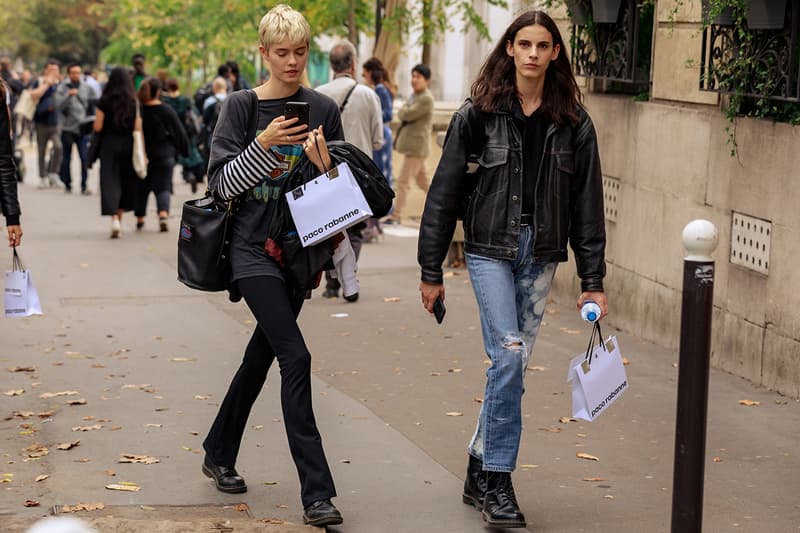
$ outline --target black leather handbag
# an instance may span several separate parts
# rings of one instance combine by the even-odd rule
[[[221,291],[230,289],[231,267],[229,254],[231,221],[235,199],[229,202],[221,202],[208,190],[203,198],[188,201],[183,204],[178,243],[178,280],[194,289],[206,291]],[[254,92],[250,90],[251,110],[248,125],[248,143],[254,139],[257,125],[258,99]]]
[[[204,198],[187,201],[183,204],[178,243],[178,280],[192,288],[207,291],[222,291],[228,289],[230,282],[229,235],[230,213],[230,202],[226,205],[216,201],[208,192]]]

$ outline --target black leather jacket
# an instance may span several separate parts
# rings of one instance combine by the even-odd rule
[[[0,91],[3,96],[3,100],[0,104],[0,211],[6,218],[7,225],[19,225],[20,208],[17,193],[16,167],[13,156],[13,147],[11,136],[9,115],[5,100],[4,94]]]
[[[523,175],[522,136],[510,112],[481,113],[468,99],[454,115],[448,129],[441,158],[428,193],[420,229],[418,253],[422,281],[438,284],[443,280],[442,268],[458,217],[464,218],[465,252],[498,259],[513,259],[517,256],[522,205]],[[595,129],[588,114],[580,107],[577,126],[550,126],[547,131],[539,175],[535,189],[533,256],[538,262],[561,262],[567,260],[567,240],[573,250],[583,291],[603,291],[605,235],[602,178]]]

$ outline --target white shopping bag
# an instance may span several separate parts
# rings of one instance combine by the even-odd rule
[[[572,417],[585,420],[593,421],[623,394],[629,387],[616,335],[608,338],[603,345],[599,323],[595,323],[587,353],[576,356],[570,363],[568,373],[568,381],[572,381]],[[594,345],[595,333],[600,341],[598,346]]]
[[[42,311],[38,293],[33,283],[30,271],[25,269],[14,247],[13,258],[13,266],[11,271],[7,271],[5,276],[4,299],[5,317],[25,317],[33,315],[41,315]]]
[[[326,239],[372,216],[372,212],[347,163],[341,163],[330,171],[285,194],[292,217],[298,232],[302,245],[306,247]]]

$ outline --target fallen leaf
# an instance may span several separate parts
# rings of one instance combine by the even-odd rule
[[[431,371],[430,375],[435,377],[440,376],[441,376],[441,373],[439,372],[434,372],[436,371],[432,372]]]
[[[207,394],[205,395],[196,395],[195,394],[194,399],[199,400],[208,400],[212,398],[214,396],[211,394]]]
[[[101,363],[96,363],[91,365],[90,364],[90,368],[99,369],[99,368],[103,368],[107,367],[103,364]]]
[[[256,430],[260,430],[264,428],[264,426],[262,425],[256,425],[252,427],[254,428],[252,429]]]
[[[244,503],[240,503],[233,506],[234,511],[243,512],[248,511],[249,509],[248,505]]]
[[[262,484],[269,486],[276,485],[279,483],[275,481],[267,481],[269,482],[265,482]]]
[[[14,389],[6,391],[3,394],[7,396],[16,396],[21,395],[25,393],[25,389]]]
[[[49,454],[48,448],[39,444],[34,444],[24,449],[28,458],[39,458],[45,456]]]
[[[600,477],[587,477],[583,478],[583,481],[590,482],[597,482],[608,481],[604,478]]]
[[[70,391],[64,391],[53,393],[44,393],[38,396],[42,399],[47,399],[55,397],[63,396],[67,396],[78,395],[78,391],[74,391],[68,390]]]
[[[554,427],[547,427],[545,428],[539,428],[539,430],[540,430],[552,433],[560,433],[562,430],[562,428]]]
[[[476,397],[472,400],[478,403],[483,403],[484,399],[480,397]]]
[[[38,507],[40,504],[40,502],[38,501],[28,499],[24,502],[24,506],[27,507]]]
[[[38,413],[37,415],[39,418],[43,418],[43,419],[52,417],[55,414],[53,410],[49,410],[51,411],[46,411]]]
[[[523,464],[519,466],[524,469],[530,469],[537,468],[540,466],[536,464]]]
[[[116,425],[109,427],[110,432],[111,431],[117,431],[122,429],[122,426]]]
[[[279,504],[274,507],[281,509],[287,509],[288,507],[288,505],[284,504]]]
[[[260,521],[266,524],[275,525],[281,525],[286,523],[282,520],[277,518],[268,518],[266,519],[261,519]]]
[[[92,421],[96,419],[97,418],[91,415],[86,416],[82,417],[82,420],[87,421]]]
[[[448,412],[447,411],[446,416],[455,417],[463,416],[463,413],[459,412]]]
[[[176,358],[171,358],[170,361],[178,363],[189,362],[194,362],[198,359],[194,358],[180,357],[174,357]]]
[[[29,418],[35,414],[34,412],[30,411],[16,411],[16,410],[12,412],[11,417],[6,420],[9,420],[15,418],[19,418],[24,420]]]
[[[151,506],[145,505],[140,505],[139,508],[146,511],[155,511],[156,509],[156,508]]]
[[[84,511],[91,511],[102,510],[106,506],[102,503],[79,503],[73,506],[65,505],[61,507],[60,512],[63,513],[74,513]]]
[[[122,453],[118,459],[118,463],[128,463],[151,464],[155,464],[160,462],[159,459],[151,456]]]
[[[59,450],[65,450],[63,451],[69,450],[80,445],[80,440],[70,442],[57,444],[56,448]]]
[[[389,303],[396,302],[400,302],[401,300],[401,298],[397,297],[384,297],[383,300],[384,302]]]
[[[339,459],[339,462],[348,465],[350,464],[350,459]]]
[[[102,472],[108,476],[112,477],[116,476],[116,475],[115,471],[108,469]]]
[[[159,428],[163,427],[163,424],[159,424],[150,423],[146,424],[146,427],[153,428]]]
[[[460,368],[452,368],[447,370],[449,371],[447,372],[452,373],[460,373],[464,370]]]
[[[8,372],[35,372],[36,370],[37,369],[33,366],[17,366],[8,368],[7,369]]]
[[[581,452],[577,452],[579,453],[576,453],[576,457],[583,459],[595,461],[599,461],[599,458],[595,456],[585,453]]]
[[[740,400],[738,403],[741,405],[748,406],[759,406],[761,402],[745,399],[744,400]]]
[[[559,422],[563,424],[566,424],[570,422],[577,422],[578,420],[574,418],[565,417],[561,417],[560,419],[559,417]]]
[[[99,430],[105,427],[101,424],[94,424],[96,425],[86,426],[77,426],[72,428],[73,433],[74,432],[86,432],[94,430]]]
[[[133,483],[127,482],[123,482],[117,483],[105,486],[105,488],[109,490],[137,492],[141,490],[141,487]]]
[[[533,367],[528,367],[528,371],[536,372],[540,372],[548,370],[546,369],[548,368],[541,366],[531,366]]]
[[[34,479],[35,482],[40,482],[46,480],[50,476],[46,474],[41,474]]]
[[[629,366],[630,362],[627,358],[623,357],[622,359],[623,365],[627,366],[628,364]]]
[[[723,462],[723,459],[719,457],[714,457],[713,460],[713,462],[718,463]]]
[[[580,334],[581,332],[580,330],[576,330],[564,327],[561,327],[560,330],[561,331],[568,334]]]
[[[76,462],[83,464],[91,462],[91,459],[87,458],[81,458],[75,461]]]
[[[64,403],[72,406],[77,405],[85,405],[87,404],[87,400],[83,398],[78,399],[70,400],[69,400]]]
[[[330,315],[331,318],[345,318],[349,317],[349,314],[347,313],[335,313]]]
[[[603,498],[608,499],[614,499],[614,496],[609,494],[603,496],[605,497]]]

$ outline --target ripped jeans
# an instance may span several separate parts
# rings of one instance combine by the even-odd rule
[[[510,472],[515,469],[522,427],[521,401],[524,390],[524,377],[541,320],[557,263],[535,263],[532,254],[532,228],[524,225],[521,229],[518,255],[513,261],[466,254],[467,265],[478,304],[485,350],[491,362],[487,375],[486,388],[476,430],[468,449],[471,455],[483,461],[483,469],[489,471]]]

